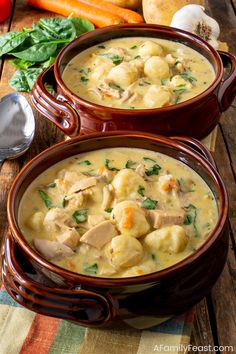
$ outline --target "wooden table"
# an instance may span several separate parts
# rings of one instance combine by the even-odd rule
[[[222,274],[209,296],[196,306],[196,314],[192,336],[191,343],[198,346],[225,346],[229,345],[233,346],[236,353],[236,232],[236,116],[235,107],[232,105],[228,111],[222,117],[218,132],[214,156],[220,173],[224,180],[228,190],[230,202],[230,210],[229,214],[230,224],[230,247],[226,265]],[[13,180],[24,164],[37,154],[52,145],[64,139],[63,134],[52,124],[38,113],[34,110],[36,121],[36,131],[35,138],[31,147],[25,155],[13,161],[6,161],[2,166],[0,172],[0,241],[7,228],[6,207],[7,195]],[[236,31],[236,20],[235,16],[236,6],[236,0],[208,0],[206,6],[209,13],[219,22],[221,29],[221,41],[227,42],[230,48],[230,51],[236,54],[236,43],[235,39]],[[14,0],[12,14],[11,18],[0,24],[0,33],[4,33],[10,30],[20,30],[24,27],[30,27],[32,23],[37,21],[42,17],[50,16],[50,14],[43,11],[38,11],[26,6],[26,1],[22,0]],[[8,84],[9,79],[15,70],[8,62],[3,60],[0,64],[0,97],[12,91]],[[193,353],[215,353],[218,351],[204,351],[200,348]],[[29,94],[24,95],[29,99]],[[227,349],[221,352],[227,352]]]

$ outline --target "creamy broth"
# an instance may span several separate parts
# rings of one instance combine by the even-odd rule
[[[218,221],[217,204],[209,188],[199,175],[183,163],[162,154],[135,148],[110,148],[81,154],[59,162],[37,177],[24,194],[20,205],[18,218],[20,227],[27,242],[48,260],[73,272],[103,277],[126,277],[142,275],[163,269],[177,263],[191,254],[206,240]]]
[[[179,103],[187,100],[199,94],[208,88],[214,80],[215,74],[213,67],[207,59],[195,50],[177,42],[153,38],[131,37],[130,38],[114,39],[92,47],[80,53],[71,60],[66,66],[62,75],[62,78],[68,88],[80,97],[97,104],[116,108],[129,109],[149,109],[167,106]]]

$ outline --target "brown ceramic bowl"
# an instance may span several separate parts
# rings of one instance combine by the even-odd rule
[[[137,25],[118,25],[95,30],[80,36],[67,45],[59,54],[54,65],[40,75],[32,92],[32,101],[36,108],[40,112],[53,122],[69,136],[79,135],[80,127],[83,134],[99,131],[109,131],[122,130],[141,131],[166,135],[186,135],[201,139],[208,135],[218,123],[221,113],[227,109],[235,97],[236,79],[236,59],[232,54],[224,52],[218,52],[206,42],[197,36],[185,31],[169,27],[144,24]],[[194,49],[206,57],[213,66],[216,76],[214,81],[204,92],[193,98],[181,103],[166,107],[153,109],[133,110],[112,108],[92,103],[81,98],[68,89],[62,80],[62,74],[65,67],[70,60],[81,51],[110,39],[135,36],[149,37],[166,39],[182,43]],[[45,89],[45,82],[53,85],[55,92],[55,98]],[[228,76],[223,82],[223,73],[226,66],[232,67]]]
[[[223,183],[215,168],[211,157],[207,150],[198,142],[189,138],[172,139],[150,134],[119,132],[109,132],[102,134],[97,133],[70,140],[51,147],[40,154],[25,166],[16,179],[9,194],[8,205],[8,214],[11,236],[6,237],[3,266],[3,279],[7,290],[17,301],[35,311],[57,317],[73,320],[83,325],[97,326],[124,321],[135,327],[142,327],[143,317],[161,319],[183,313],[203,298],[210,290],[222,271],[226,259],[228,244],[228,231],[227,224],[228,202],[226,191]],[[219,221],[207,241],[194,253],[180,262],[163,270],[142,276],[126,278],[101,278],[78,274],[61,268],[47,261],[26,242],[18,224],[18,214],[19,204],[26,189],[35,178],[49,167],[61,160],[79,153],[110,147],[134,147],[147,149],[160,152],[183,162],[195,170],[207,183],[218,201],[219,209]],[[41,280],[33,280],[26,274],[30,272],[34,275],[41,274]]]

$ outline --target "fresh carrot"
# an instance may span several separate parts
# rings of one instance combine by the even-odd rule
[[[103,27],[116,24],[124,23],[124,20],[116,14],[113,14],[108,11],[98,9],[94,6],[89,5],[76,0],[28,0],[27,4],[34,7],[50,11],[61,15],[68,16],[72,14],[73,16],[86,18],[96,25],[98,27]]]
[[[79,0],[79,2],[81,2],[89,6],[92,6],[98,9],[117,15],[125,20],[126,22],[131,23],[140,23],[144,22],[144,20],[142,16],[136,12],[131,10],[125,9],[107,2],[103,0]]]

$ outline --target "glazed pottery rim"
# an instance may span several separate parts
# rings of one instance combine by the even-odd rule
[[[15,240],[23,250],[33,261],[49,271],[70,280],[72,279],[79,283],[93,286],[94,285],[104,287],[109,286],[113,287],[146,283],[159,280],[173,275],[180,270],[185,268],[205,254],[220,235],[226,224],[228,212],[228,198],[225,186],[219,174],[211,164],[195,150],[176,140],[159,135],[147,133],[122,131],[115,132],[94,133],[64,141],[54,145],[45,150],[36,156],[26,164],[17,176],[13,183],[8,196],[7,207],[7,213],[11,234]],[[34,169],[41,163],[43,159],[47,159],[55,153],[71,145],[78,144],[82,141],[116,137],[123,136],[129,138],[142,138],[150,141],[163,143],[171,147],[177,148],[196,160],[203,168],[209,172],[219,190],[221,208],[219,211],[219,218],[217,223],[205,242],[193,253],[179,262],[161,270],[143,275],[123,278],[114,278],[98,277],[77,273],[71,271],[56,265],[48,261],[29,245],[20,229],[18,225],[18,215],[15,215],[14,206],[14,198],[21,187],[22,182],[27,176],[28,169]],[[104,146],[100,149],[105,149],[108,147]],[[39,175],[43,173],[42,170]]]
[[[219,53],[210,44],[200,37],[191,33],[174,27],[151,24],[122,24],[120,25],[115,25],[93,30],[85,33],[79,36],[66,45],[59,53],[54,64],[54,73],[56,81],[60,88],[66,95],[67,97],[71,97],[75,102],[84,106],[90,109],[94,109],[102,111],[105,109],[111,113],[117,113],[134,116],[139,115],[145,115],[148,113],[170,112],[174,110],[179,109],[196,104],[200,100],[208,96],[208,94],[214,91],[221,81],[223,76],[223,65]],[[199,47],[200,46],[206,52],[211,55],[212,60],[214,60],[216,66],[215,79],[203,92],[185,101],[179,103],[164,107],[148,109],[128,109],[116,108],[100,105],[87,100],[77,95],[66,86],[60,74],[60,62],[67,51],[68,51],[80,41],[84,38],[93,38],[96,34],[97,38],[101,34],[118,30],[123,30],[121,29],[128,30],[143,29],[156,30],[154,31],[162,30],[170,35],[175,34],[179,35],[180,43],[182,43],[184,39],[188,41],[193,42]]]

